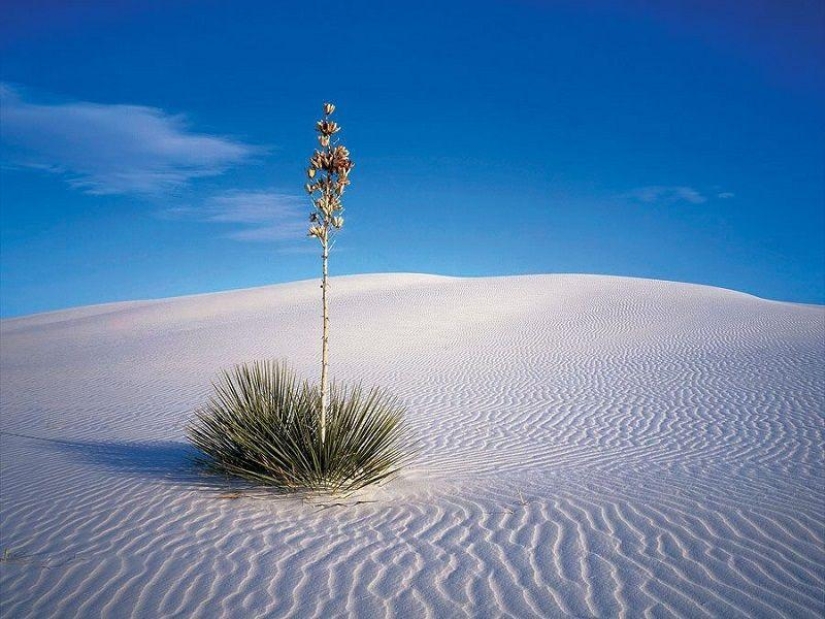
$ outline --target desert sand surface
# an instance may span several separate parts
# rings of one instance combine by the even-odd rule
[[[606,276],[557,275],[467,279],[408,274],[333,277],[331,297],[331,375],[338,380],[383,386],[402,398],[421,451],[397,479],[344,499],[284,497],[207,476],[190,465],[185,426],[221,368],[260,358],[286,358],[301,375],[316,380],[320,370],[320,293],[318,280],[206,295],[81,308],[0,322],[0,617],[129,617],[822,617],[825,612],[825,479],[823,459],[825,308],[768,301],[740,293],[696,285]]]

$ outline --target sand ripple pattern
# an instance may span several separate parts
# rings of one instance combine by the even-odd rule
[[[331,350],[335,378],[387,386],[404,399],[423,450],[399,480],[343,500],[283,498],[205,477],[191,468],[183,428],[218,370],[237,361],[282,356],[312,378],[319,345],[317,281],[219,294],[85,308],[0,322],[0,617],[820,617],[825,615],[825,307],[777,303],[715,288],[637,279],[570,275],[467,279],[395,274],[334,278]]]

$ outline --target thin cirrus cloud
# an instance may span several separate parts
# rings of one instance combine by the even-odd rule
[[[261,148],[226,137],[194,133],[181,115],[170,115],[160,109],[146,106],[84,102],[38,103],[28,101],[20,90],[7,84],[0,84],[0,109],[2,113],[2,139],[8,164],[44,170],[62,176],[72,187],[91,194],[153,194],[187,184],[193,179],[217,175],[261,152]]]
[[[704,195],[692,187],[686,186],[665,186],[655,185],[637,188],[630,192],[630,197],[638,201],[645,203],[668,203],[685,202],[693,204],[699,204],[704,203],[708,200]]]
[[[270,190],[252,191],[241,191],[237,190],[211,196],[198,208],[181,208],[171,209],[166,212],[167,216],[181,217],[233,227],[225,236],[234,240],[254,242],[285,242],[302,239],[306,236],[308,224],[307,217],[306,198]]]

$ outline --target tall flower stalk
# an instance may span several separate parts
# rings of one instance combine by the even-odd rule
[[[309,181],[304,187],[311,197],[314,208],[310,215],[309,236],[319,240],[322,247],[322,303],[323,309],[322,354],[320,394],[320,442],[325,443],[329,388],[328,379],[328,334],[329,322],[328,299],[328,260],[333,234],[342,228],[344,222],[341,198],[346,188],[350,183],[348,176],[354,165],[350,158],[348,150],[334,137],[342,128],[330,118],[336,107],[331,103],[323,103],[324,117],[316,123],[317,138],[319,145],[310,158],[307,173]]]

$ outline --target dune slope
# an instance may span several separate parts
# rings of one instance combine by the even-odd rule
[[[316,378],[320,341],[318,281],[217,294],[91,307],[0,322],[0,615],[4,617],[285,617],[628,616],[822,617],[825,610],[825,483],[822,446],[825,387],[825,308],[771,302],[715,288],[638,279],[568,275],[470,279],[394,274],[332,279],[331,373],[336,379],[382,385],[403,398],[423,450],[397,480],[344,500],[283,498],[206,477],[191,467],[183,428],[221,367],[262,357],[286,358],[303,376]]]

